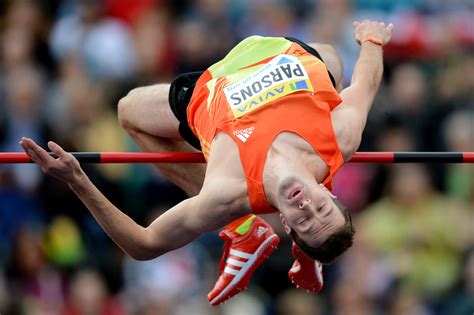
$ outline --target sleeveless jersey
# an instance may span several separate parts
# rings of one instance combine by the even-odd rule
[[[244,40],[231,50],[225,58],[205,71],[197,82],[190,102],[187,109],[188,124],[200,141],[203,153],[207,160],[210,154],[212,140],[220,132],[224,132],[230,136],[238,146],[241,161],[246,178],[250,203],[253,212],[259,214],[278,211],[269,205],[266,199],[262,182],[263,171],[268,150],[276,136],[283,131],[294,133],[306,140],[326,163],[329,170],[328,175],[322,183],[331,190],[333,176],[344,162],[333,130],[330,112],[342,101],[331,82],[326,66],[320,59],[309,53],[298,44],[284,38],[252,36]]]

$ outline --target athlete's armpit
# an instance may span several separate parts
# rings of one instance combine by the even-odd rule
[[[334,132],[336,136],[338,144],[344,159],[346,162],[350,160],[355,152],[358,150],[361,140],[362,134],[365,124],[361,116],[361,113],[351,106],[345,106],[342,104],[333,111],[331,112],[331,116]]]

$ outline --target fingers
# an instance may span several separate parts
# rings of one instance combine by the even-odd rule
[[[354,28],[357,28],[359,25],[364,24],[372,23],[373,24],[379,23],[380,25],[381,26],[386,27],[389,31],[393,30],[394,26],[393,23],[390,23],[390,24],[386,26],[385,22],[380,22],[368,20],[365,20],[361,22],[357,21],[354,21],[352,24]]]
[[[28,138],[23,137],[20,142],[21,147],[23,148],[33,162],[35,162],[42,170],[46,174],[66,182],[71,183],[79,178],[82,171],[79,163],[73,156],[73,155],[65,151],[57,144],[52,141],[48,142],[48,146],[57,158],[50,156],[48,152],[43,149],[32,140]]]
[[[67,152],[64,151],[61,146],[60,146],[56,143],[52,141],[49,141],[48,144],[49,149],[59,158],[62,159],[66,157],[67,156]]]
[[[39,146],[31,139],[23,137],[20,142],[20,144],[25,151],[31,159],[34,162],[42,165],[46,163],[50,160],[54,160],[46,151]]]

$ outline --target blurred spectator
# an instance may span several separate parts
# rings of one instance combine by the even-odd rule
[[[406,314],[421,315],[434,315],[435,313],[430,310],[427,305],[425,305],[423,301],[417,293],[410,290],[399,290],[393,298],[390,309],[389,314],[392,315],[402,315]]]
[[[388,114],[383,121],[375,127],[373,139],[374,151],[389,152],[407,152],[416,150],[415,141],[416,134],[411,133],[410,130],[405,127],[404,123],[399,116]],[[369,188],[370,192],[368,201],[371,202],[380,198],[388,192],[384,189],[387,184],[388,177],[393,165],[382,165],[371,165],[372,171],[373,169],[372,179],[369,184]],[[350,187],[346,189],[351,189]]]
[[[302,290],[294,289],[295,288],[284,291],[277,299],[276,302],[276,314],[281,315],[320,315],[324,314],[324,308],[321,299],[316,295],[307,293]]]
[[[9,298],[9,293],[6,287],[7,284],[5,279],[3,270],[1,268],[0,270],[0,311],[1,313],[5,313],[7,310],[8,303],[10,296]]]
[[[74,267],[84,260],[85,256],[85,252],[84,245],[82,241],[79,229],[71,218],[64,216],[57,216],[51,223],[47,232],[46,233],[44,243],[44,250],[50,262],[57,266],[64,267]]]
[[[357,287],[353,287],[351,283],[347,283],[343,281],[338,281],[331,292],[331,304],[333,308],[331,313],[335,315],[343,315],[347,314],[360,315],[376,315],[377,313],[368,297],[361,292],[357,290]]]
[[[428,86],[427,85],[427,80],[422,70],[418,65],[405,63],[395,68],[392,73],[390,85],[390,97],[393,102],[394,110],[398,111],[407,117],[408,121],[415,122],[414,118],[423,110],[427,97]]]
[[[448,149],[459,152],[463,152],[474,151],[474,110],[460,110],[453,113],[448,117],[447,116],[443,123],[444,135],[446,139]]]
[[[125,260],[123,268],[124,280],[124,291],[128,307],[134,314],[148,313],[152,309],[161,314],[172,313],[172,309],[176,308],[179,309],[178,305],[185,307],[186,304],[192,301],[197,294],[202,295],[204,290],[203,283],[203,274],[209,262],[204,249],[193,243],[162,256],[148,261],[140,262],[128,257]],[[160,207],[148,215],[147,226],[157,217],[168,209]]]
[[[62,307],[63,299],[63,280],[59,272],[47,263],[42,248],[42,235],[40,230],[26,226],[19,230],[14,242],[13,254],[7,268],[8,285],[11,299],[8,313],[17,313],[21,311],[27,314],[57,314],[58,310]]]
[[[73,143],[72,134],[78,126],[79,117],[76,118],[73,111],[74,107],[78,112],[81,106],[87,106],[90,97],[86,91],[93,84],[87,75],[84,65],[80,59],[74,57],[70,57],[62,61],[59,66],[59,70],[57,80],[50,86],[47,100],[48,105],[44,110],[44,118],[48,125],[52,126],[52,136],[59,142],[63,144],[66,148]]]
[[[94,270],[79,270],[71,280],[68,297],[66,299],[66,303],[59,315],[87,315],[91,314],[104,315],[121,315],[126,314],[124,309],[119,299],[109,295],[105,284],[99,273]]]
[[[346,0],[331,1],[326,0],[317,2],[317,7],[312,11],[310,7],[306,13],[310,21],[308,32],[310,37],[310,41],[315,42],[327,43],[332,45],[339,46],[344,38],[344,34],[346,27],[345,20],[350,16],[351,2]]]
[[[405,152],[414,151],[416,147],[415,143],[416,133],[411,132],[401,121],[403,120],[395,116],[392,121],[386,121],[383,128],[376,137],[375,144],[377,151],[386,152]]]
[[[4,87],[5,99],[3,103],[6,118],[6,123],[3,127],[5,135],[2,143],[0,143],[0,148],[5,151],[19,151],[19,146],[18,141],[23,136],[28,135],[40,143],[44,145],[44,141],[48,134],[48,129],[40,117],[42,103],[43,89],[43,78],[36,68],[25,65],[14,68],[5,78]],[[17,165],[9,166],[12,168],[16,183],[22,188],[26,190],[34,190],[38,185],[42,175],[40,170],[36,167],[32,165]]]
[[[370,191],[370,182],[374,174],[373,170],[370,166],[353,164],[345,164],[337,174],[334,181],[334,188],[333,192],[342,203],[349,206],[351,213],[355,213],[361,211],[366,204],[368,203]]]
[[[295,8],[290,1],[270,0],[262,0],[260,1],[249,1],[248,4],[247,15],[245,20],[243,29],[245,33],[240,32],[239,36],[244,37],[252,35],[273,36],[288,36],[297,38],[303,40],[309,40],[304,20],[299,20],[294,9]]]
[[[208,30],[212,32],[212,36],[207,37],[208,45],[206,49],[211,51],[213,56],[211,61],[215,62],[226,55],[234,45],[237,40],[236,34],[231,15],[233,14],[234,5],[231,3],[235,1],[223,0],[197,0],[199,1],[194,1],[190,11],[188,14],[191,19],[204,22]]]
[[[364,230],[358,228],[354,245],[347,254],[342,259],[336,267],[338,268],[337,279],[334,287],[329,293],[332,301],[333,311],[334,314],[344,314],[353,309],[354,313],[365,314],[378,314],[380,311],[380,304],[384,302],[384,298],[391,293],[392,285],[392,278],[385,261],[378,259],[378,254]]]
[[[140,262],[127,258],[124,265],[125,290],[129,306],[134,313],[140,314],[147,308],[149,304],[154,305],[159,308],[167,308],[184,303],[198,293],[202,294],[201,281],[202,280],[199,274],[198,261],[195,253],[196,249],[188,246],[181,249],[174,251],[156,259]]]
[[[114,107],[111,106],[112,100],[107,97],[106,89],[108,85],[91,81],[82,70],[78,59],[69,59],[62,64],[63,79],[52,91],[50,96],[52,105],[47,111],[47,115],[50,125],[54,128],[53,133],[58,142],[62,143],[66,149],[77,151],[125,151],[126,140],[125,134],[119,126]],[[103,165],[99,169],[105,176],[116,180],[124,176],[127,166],[123,165]],[[115,90],[111,87],[112,94]]]
[[[265,315],[265,309],[263,301],[265,300],[263,295],[261,291],[253,290],[249,290],[243,292],[237,297],[233,300],[231,300],[227,303],[222,306],[222,315]]]
[[[442,314],[448,315],[451,314],[468,315],[474,313],[474,248],[471,248],[467,253],[462,276],[461,277],[461,286],[455,293],[453,298],[449,301],[444,309]]]
[[[425,112],[429,110],[428,103],[431,97],[428,93],[429,85],[427,78],[420,65],[405,63],[394,68],[391,77],[389,92],[390,102],[388,111],[393,113],[392,115],[398,116],[398,118],[413,136],[418,135],[414,140],[415,148],[421,148],[429,151],[435,149],[427,147],[424,140],[427,135]]]
[[[26,192],[16,185],[11,170],[0,169],[0,266],[6,263],[10,257],[14,247],[13,244],[14,237],[22,226],[37,225],[42,225],[44,218],[44,214],[41,207],[39,198],[30,192]]]
[[[340,315],[349,313],[354,314],[375,315],[380,313],[380,304],[385,296],[390,293],[391,285],[391,278],[383,262],[377,259],[377,253],[372,245],[371,241],[366,234],[364,230],[359,228],[356,223],[357,232],[355,239],[354,245],[348,252],[336,265],[337,270],[335,283],[330,287],[328,294],[330,301],[331,314],[336,315]],[[329,280],[326,272],[325,283]]]
[[[134,40],[136,49],[137,61],[137,81],[146,84],[163,81],[167,81],[171,82],[176,66],[176,58],[175,54],[176,46],[175,34],[170,24],[170,19],[169,14],[165,11],[151,10],[142,13],[133,25],[134,27]]]
[[[467,210],[466,205],[444,195],[434,192],[425,168],[418,164],[392,166],[392,171],[387,184],[387,195],[367,208],[360,218],[359,230],[363,230],[377,252],[391,262],[391,272],[394,278],[399,282],[402,289],[409,289],[432,301],[436,301],[452,287],[460,273],[460,261],[463,250],[469,246],[470,236],[470,215]]]
[[[41,3],[37,1],[29,0],[7,1],[5,18],[4,22],[5,30],[4,34],[0,34],[3,39],[3,43],[2,47],[3,53],[3,66],[7,71],[20,65],[24,65],[33,64],[40,67],[44,71],[50,74],[54,74],[54,61],[51,55],[47,40],[49,25]]]
[[[60,18],[54,26],[51,33],[50,44],[55,57],[61,60],[73,56],[77,56],[83,60],[90,75],[95,78],[103,79],[124,78],[133,74],[135,63],[135,53],[131,36],[130,31],[127,26],[118,20],[103,15],[103,1],[87,0],[78,2],[79,8],[74,13]]]
[[[454,112],[444,120],[442,127],[448,151],[463,152],[474,152],[474,111],[470,110],[460,110]],[[474,207],[474,166],[466,164],[467,165],[451,165],[448,167],[447,184],[447,190],[451,195],[467,201]]]
[[[33,41],[32,34],[27,30],[20,28],[7,28],[3,34],[1,47],[2,51],[1,55],[2,57],[3,72],[8,73],[18,68],[23,67],[32,63],[32,47]]]
[[[176,33],[177,55],[177,72],[186,72],[203,71],[214,62],[218,60],[218,57],[212,48],[215,48],[219,38],[215,37],[209,38],[208,34],[211,32],[211,28],[204,21],[189,19],[182,22],[178,27]]]
[[[158,0],[132,0],[134,1],[126,0],[104,0],[105,13],[109,16],[116,17],[121,19],[131,24],[133,24],[139,20],[142,16],[144,14],[149,11],[153,11],[156,7],[157,8],[163,7],[160,4],[164,1]]]
[[[70,113],[73,118],[70,133],[71,139],[78,151],[107,151],[118,152],[125,151],[125,134],[118,123],[116,112],[111,106],[106,106],[111,102],[106,96],[106,91],[103,85],[87,81],[80,85],[75,85],[72,94],[73,99],[71,103]],[[111,180],[118,180],[124,176],[127,166],[125,165],[104,165],[97,170]]]

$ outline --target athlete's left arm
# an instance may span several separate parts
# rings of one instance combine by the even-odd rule
[[[247,214],[242,212],[238,202],[234,202],[232,194],[223,194],[222,191],[234,191],[225,189],[227,181],[218,179],[211,181],[211,185],[205,185],[198,196],[183,201],[160,216],[151,224],[147,228],[139,225],[123,212],[112,204],[97,188],[90,180],[81,168],[77,159],[53,142],[49,142],[48,146],[58,158],[53,158],[33,141],[27,138],[22,138],[20,144],[32,160],[41,167],[45,174],[52,176],[65,182],[80,199],[104,230],[125,253],[138,260],[145,260],[154,258],[185,245],[206,232],[212,231],[224,226],[238,217]]]
[[[361,45],[360,54],[355,66],[350,86],[343,90],[340,95],[343,102],[331,113],[334,128],[339,145],[346,161],[348,161],[357,150],[360,144],[362,133],[365,127],[368,114],[381,82],[383,70],[383,55],[382,46],[388,43],[391,37],[393,26],[392,24],[386,26],[384,23],[372,21],[365,21],[361,23],[354,22],[354,33],[356,41]]]

